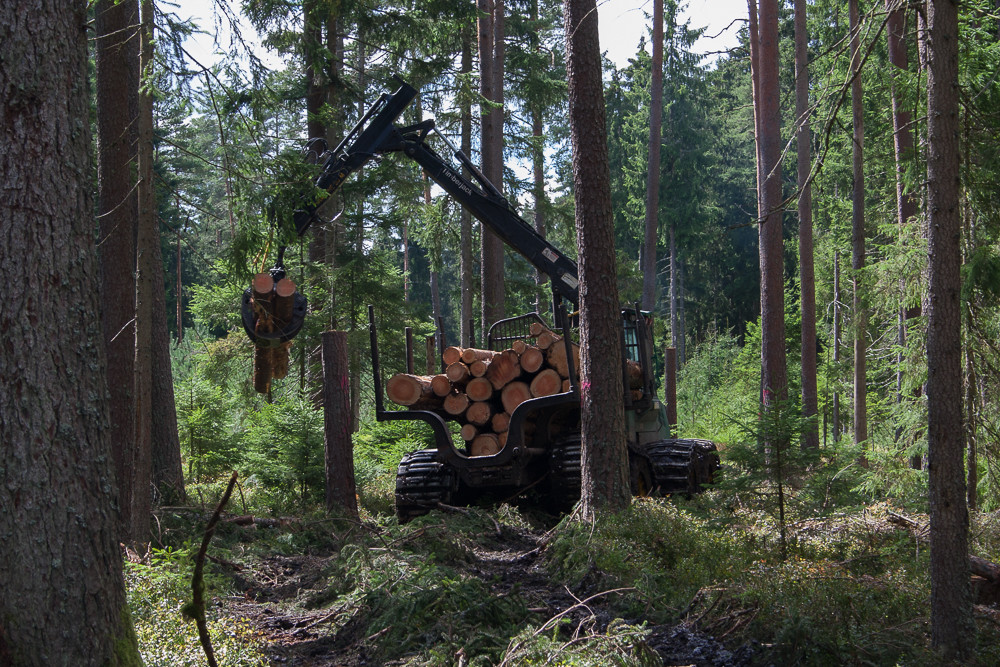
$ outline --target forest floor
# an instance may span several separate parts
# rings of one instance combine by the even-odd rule
[[[414,655],[384,661],[380,643],[392,627],[372,631],[362,605],[353,608],[316,606],[311,600],[316,596],[326,599],[332,553],[288,555],[274,554],[261,556],[252,566],[230,569],[234,584],[242,596],[230,596],[221,612],[247,620],[266,641],[266,655],[271,664],[299,666],[318,665],[356,666],[413,664]],[[560,626],[559,633],[569,645],[582,637],[605,634],[617,615],[606,603],[617,591],[592,593],[575,591],[551,578],[544,565],[544,556],[551,533],[546,527],[512,526],[494,521],[494,530],[485,530],[468,548],[464,558],[453,560],[457,577],[479,581],[492,598],[502,599],[515,596],[524,601],[535,634]],[[645,664],[686,665],[705,667],[737,667],[753,664],[754,650],[748,644],[732,652],[715,639],[686,624],[656,625],[640,617],[625,621],[633,627],[644,625]],[[460,641],[451,643],[460,646],[451,657],[441,656],[445,664],[466,665],[469,659]],[[433,524],[417,529],[418,534],[439,527]],[[449,521],[449,514],[442,514],[436,521]],[[525,664],[517,660],[508,664]]]
[[[791,520],[779,532],[772,516],[715,491],[692,499],[637,499],[628,511],[602,517],[594,525],[513,506],[440,509],[401,525],[392,516],[391,495],[362,498],[362,521],[338,519],[313,506],[273,508],[233,502],[208,547],[205,574],[208,626],[220,665],[475,667],[533,665],[652,667],[686,665],[705,667],[800,664],[939,665],[930,642],[927,518],[883,501]],[[182,619],[211,505],[159,509],[151,554],[125,563],[131,607],[146,665],[172,667],[205,664],[196,630]],[[976,599],[979,664],[1000,664],[1000,577],[997,598]],[[993,563],[1000,553],[1000,513],[973,516],[972,551]],[[788,553],[777,538],[783,531]]]

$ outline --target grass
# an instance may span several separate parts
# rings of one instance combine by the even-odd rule
[[[539,595],[523,582],[504,582],[503,573],[484,571],[476,550],[536,530],[540,519],[510,506],[427,515],[401,527],[386,511],[386,481],[374,475],[360,491],[362,524],[349,523],[258,486],[237,494],[231,512],[291,517],[286,524],[256,529],[222,523],[209,552],[218,560],[208,568],[209,622],[217,656],[223,665],[265,665],[268,646],[259,624],[228,610],[229,599],[269,594],[268,614],[327,617],[314,631],[349,642],[373,664],[452,665],[462,658],[467,665],[658,665],[648,642],[651,627],[684,623],[735,647],[751,646],[765,663],[813,665],[920,665],[936,663],[929,645],[929,588],[927,548],[889,520],[900,508],[882,501],[819,516],[788,515],[788,558],[780,559],[774,513],[730,491],[712,491],[694,499],[639,499],[623,514],[601,516],[593,527],[549,518],[547,540],[539,563],[552,595],[565,595],[563,607],[577,605],[573,617],[540,608]],[[126,575],[131,609],[146,665],[204,665],[195,627],[180,612],[190,595],[191,558],[205,521],[206,511],[164,511],[159,516],[158,546],[145,564],[127,564]],[[973,517],[973,551],[995,561],[998,545],[995,517],[984,514]],[[982,664],[1000,662],[1000,631],[986,617],[978,618]],[[213,505],[220,484],[199,489],[207,509]],[[283,583],[269,588],[261,581],[273,575]]]

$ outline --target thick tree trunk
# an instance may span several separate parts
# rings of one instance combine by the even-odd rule
[[[851,36],[852,72],[854,76],[851,86],[853,129],[852,169],[853,173],[852,214],[852,267],[853,299],[854,397],[853,401],[854,423],[854,444],[860,444],[867,440],[867,383],[866,362],[868,318],[866,293],[862,275],[865,264],[866,240],[864,194],[864,104],[861,78],[860,31],[858,0],[849,0],[849,15]]]
[[[567,0],[564,5],[570,129],[572,148],[580,286],[582,469],[581,503],[583,519],[593,521],[599,508],[619,510],[628,506],[630,499],[623,402],[607,398],[623,395],[620,364],[607,363],[608,350],[620,351],[620,314],[617,294],[613,223],[597,13],[595,0]]]
[[[504,96],[503,89],[504,67],[504,0],[479,0],[479,40],[481,96],[491,104],[488,108],[482,110],[481,143],[481,172],[499,190],[503,190],[503,110]],[[485,334],[493,323],[504,317],[505,284],[504,275],[504,249],[502,240],[484,225],[481,229],[481,292],[482,296],[481,329]]]
[[[338,511],[357,521],[358,511],[353,459],[352,420],[348,377],[349,373],[347,332],[327,331],[322,334],[322,356],[324,372],[324,415],[326,490],[326,507],[328,511]]]
[[[656,295],[656,265],[658,234],[658,221],[660,174],[660,153],[663,98],[663,0],[654,0],[653,8],[650,119],[650,127],[648,141],[648,155],[645,221],[642,270],[643,278],[642,307],[650,311],[654,310]]]
[[[134,400],[135,414],[134,449],[130,458],[127,477],[120,482],[125,540],[142,543],[148,541],[152,499],[151,488],[152,475],[153,383],[152,371],[153,357],[153,305],[154,281],[162,282],[162,263],[156,265],[154,253],[159,244],[153,169],[153,101],[150,93],[140,91],[138,121],[138,189],[139,211],[137,226],[136,259]],[[151,75],[153,56],[153,0],[143,0],[140,5],[141,36],[140,65],[143,78]]]
[[[814,262],[811,186],[809,179],[811,160],[811,137],[809,117],[808,37],[806,22],[807,0],[795,0],[795,51],[797,140],[797,169],[799,232],[800,301],[801,315],[801,388],[803,416],[814,420],[807,428],[802,441],[802,447],[815,450],[819,445],[818,423],[815,419],[818,413],[816,321]]]
[[[162,281],[156,281],[153,287],[152,404],[151,470],[152,485],[156,492],[156,501],[161,504],[172,505],[183,503],[186,497],[184,484],[183,469],[179,438],[170,354],[170,337],[167,325],[165,289]],[[163,260],[157,243],[153,252],[153,262],[158,265]]]
[[[778,65],[779,67],[778,0],[761,0],[758,25],[759,35],[757,70],[759,95],[755,101],[758,123],[760,198],[759,242],[761,286],[762,385],[762,401],[766,408],[787,398],[787,376],[785,346],[782,219],[781,151]]]
[[[470,323],[473,319],[473,301],[474,293],[473,278],[474,272],[473,261],[472,216],[463,206],[460,213],[460,273],[461,307],[460,340],[463,344],[471,340]],[[461,97],[461,110],[460,131],[461,149],[466,156],[470,156],[472,149],[472,118],[471,103],[467,94]],[[463,28],[462,37],[461,72],[467,76],[473,72],[471,34],[467,28]],[[473,177],[463,165],[463,174],[468,180]]]
[[[139,66],[138,0],[102,0],[95,6],[97,106],[99,250],[100,254],[103,338],[108,360],[108,382],[110,393],[112,457],[117,478],[127,481],[131,460],[131,449],[134,442],[135,280],[135,240],[137,209],[135,184]]]
[[[0,144],[0,169],[6,185],[0,208],[0,266],[17,268],[16,279],[5,281],[5,298],[20,307],[0,307],[0,443],[0,620],[0,663],[24,665],[142,665],[126,602],[116,518],[116,482],[113,468],[105,351],[100,319],[99,272],[94,238],[87,72],[87,8],[85,2],[49,3],[36,0],[0,2]]]
[[[928,52],[928,163],[929,259],[930,275],[927,343],[928,445],[931,542],[931,619],[932,641],[946,660],[960,663],[973,657],[976,645],[969,579],[968,518],[963,460],[961,341],[960,213],[959,208],[958,28],[957,5],[951,0],[932,0],[927,3],[929,31]]]

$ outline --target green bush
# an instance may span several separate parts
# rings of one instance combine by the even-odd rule
[[[627,587],[636,589],[616,599],[614,608],[624,615],[644,610],[648,618],[658,621],[672,620],[682,610],[688,607],[701,589],[712,586],[735,575],[752,558],[729,535],[711,530],[706,522],[670,499],[637,499],[629,510],[620,514],[600,516],[592,531],[588,526],[570,523],[563,526],[547,552],[548,564],[553,576],[571,586],[593,591]]]
[[[125,561],[125,577],[128,601],[144,663],[148,667],[199,667],[205,664],[205,656],[195,623],[183,616],[181,609],[191,598],[191,574],[193,567],[189,550],[176,550],[153,550],[149,565]],[[208,605],[208,627],[216,659],[220,665],[247,667],[266,666],[268,662],[264,654],[265,640],[246,619],[216,614],[217,605]],[[213,580],[208,583],[212,589],[219,584]]]
[[[310,503],[322,503],[325,494],[324,419],[323,413],[295,392],[278,402],[262,404],[257,410],[248,414],[241,439],[244,450],[244,475],[253,475],[258,483],[270,489],[279,498],[306,508]]]

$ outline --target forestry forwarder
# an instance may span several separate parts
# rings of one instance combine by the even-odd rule
[[[377,420],[419,420],[431,425],[437,447],[409,453],[398,466],[395,495],[397,516],[403,522],[441,505],[470,504],[480,499],[509,500],[530,491],[552,510],[567,510],[579,497],[581,478],[580,398],[574,363],[568,363],[568,391],[525,400],[510,412],[506,441],[496,453],[478,456],[453,441],[441,412],[431,409],[385,410],[373,307],[369,307],[370,331]],[[439,186],[551,280],[556,332],[571,332],[563,301],[579,305],[577,264],[549,243],[518,215],[490,181],[434,127],[433,119],[400,128],[394,124],[418,92],[401,80],[397,92],[382,95],[334,151],[323,152],[324,168],[314,185],[328,194],[316,205],[295,213],[295,226],[300,236],[316,218],[316,209],[345,182],[349,175],[371,160],[399,152],[415,160]],[[665,410],[658,398],[652,370],[652,323],[647,313],[634,308],[622,310],[622,368],[626,378],[624,395],[631,487],[635,495],[694,494],[711,482],[720,462],[713,442],[672,438]],[[487,349],[500,351],[529,338],[531,326],[548,328],[537,312],[496,322],[486,336]],[[476,181],[469,181],[458,168],[445,162],[425,141],[434,131]],[[554,344],[565,346],[565,359],[574,359],[574,346],[566,334]]]

